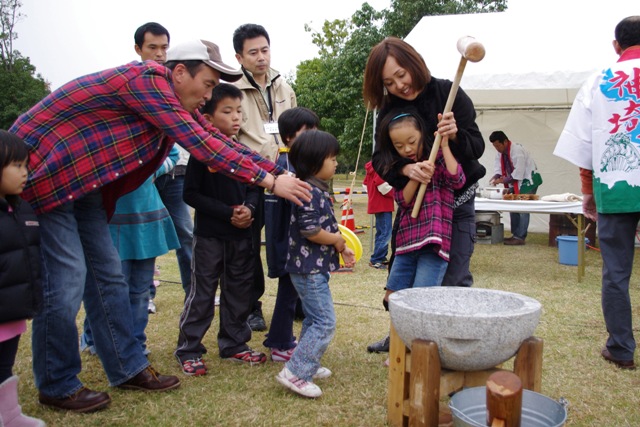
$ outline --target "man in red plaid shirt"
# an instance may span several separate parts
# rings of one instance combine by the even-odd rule
[[[122,275],[120,261],[109,232],[108,223],[118,197],[135,189],[159,167],[176,141],[212,169],[245,183],[258,185],[296,203],[311,199],[308,185],[286,174],[284,170],[247,148],[228,139],[204,120],[197,110],[210,98],[212,89],[222,79],[233,83],[243,74],[223,63],[217,45],[203,40],[195,40],[170,49],[164,67],[152,61],[131,63],[78,78],[62,86],[18,118],[10,130],[28,143],[30,178],[22,196],[34,207],[40,221],[43,267],[44,309],[33,321],[33,361],[36,384],[41,404],[65,410],[84,412],[105,408],[110,402],[109,394],[86,389],[78,378],[81,368],[76,317],[82,301],[94,335],[95,347],[111,385],[126,389],[160,391],[176,388],[181,384],[177,377],[160,375],[150,365],[134,336],[127,286]]]

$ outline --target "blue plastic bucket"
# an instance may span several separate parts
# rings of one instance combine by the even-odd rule
[[[578,236],[557,236],[556,239],[558,246],[559,262],[560,264],[578,266]],[[585,237],[585,244],[589,243],[589,239]]]

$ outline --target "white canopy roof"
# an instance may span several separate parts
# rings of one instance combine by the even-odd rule
[[[481,163],[487,168],[487,175],[480,182],[485,186],[493,173],[495,150],[488,142],[488,135],[495,130],[503,130],[513,142],[520,143],[533,155],[544,181],[537,194],[548,195],[568,192],[580,195],[580,185],[577,168],[552,153],[578,89],[589,75],[618,60],[612,45],[615,25],[625,17],[640,14],[637,0],[609,0],[594,3],[581,0],[508,0],[509,9],[503,13],[433,16],[424,17],[405,39],[423,55],[433,76],[453,80],[460,61],[460,55],[456,47],[459,38],[470,35],[485,45],[486,57],[478,63],[467,63],[460,86],[472,99],[478,113],[477,122],[487,144]],[[547,231],[548,215],[535,214],[531,217],[530,231]],[[510,215],[503,215],[502,222],[508,223]]]
[[[457,39],[469,35],[474,37],[485,46],[486,56],[482,61],[475,63],[468,62],[460,86],[471,95],[476,91],[495,90],[524,90],[537,89],[535,97],[545,104],[571,103],[576,91],[590,74],[617,59],[612,46],[615,25],[624,17],[640,13],[635,0],[608,0],[604,2],[590,4],[581,0],[509,0],[507,12],[481,14],[425,16],[405,39],[422,54],[433,76],[453,80],[460,60],[460,55],[456,48]],[[486,103],[481,97],[472,96],[478,107]],[[531,93],[523,92],[516,96],[524,95],[527,103],[532,101]],[[547,88],[547,93],[538,91]],[[512,103],[521,103],[515,98]],[[501,103],[499,94],[496,102]]]

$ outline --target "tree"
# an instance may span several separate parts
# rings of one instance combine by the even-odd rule
[[[339,160],[339,171],[354,170],[366,112],[362,100],[362,76],[370,48],[383,37],[380,30],[383,14],[374,10],[368,3],[364,3],[361,10],[357,11],[350,20],[337,20],[325,23],[321,33],[312,33],[312,39],[319,48],[320,57],[312,60],[305,61],[298,66],[294,86],[298,99],[298,103],[315,111],[321,118],[322,129],[335,135],[341,143],[341,154]],[[368,131],[363,151],[366,155],[365,149],[371,150],[371,121],[367,127]]]
[[[376,11],[367,2],[348,20],[325,21],[321,31],[315,33],[306,25],[305,30],[312,33],[312,40],[319,50],[319,57],[302,62],[297,68],[296,81],[291,83],[297,95],[299,105],[312,109],[320,116],[322,129],[335,135],[341,143],[340,171],[353,170],[356,161],[366,113],[366,107],[362,101],[362,89],[364,69],[371,48],[385,37],[392,35],[403,38],[411,31],[422,17],[428,15],[492,12],[506,10],[506,0],[392,0],[390,10]],[[372,114],[369,114],[361,154],[367,160],[372,150]],[[359,161],[359,167],[363,167],[364,161]]]
[[[497,12],[506,10],[506,0],[392,0],[391,5],[391,10],[387,15],[384,31],[386,35],[402,38],[406,37],[419,21],[425,16],[478,13]]]
[[[19,0],[0,0],[0,24],[1,28],[0,41],[0,54],[3,60],[3,66],[6,67],[11,68],[13,64],[13,42],[17,37],[17,33],[14,32],[14,26],[23,16],[19,11],[19,9],[22,5]]]
[[[28,57],[23,57],[19,51],[13,49],[13,41],[18,38],[14,28],[16,23],[24,16],[18,11],[22,4],[19,0],[0,0],[0,60],[0,128],[5,129],[9,128],[21,113],[26,111],[50,92],[49,85],[36,71],[35,67],[31,64]]]

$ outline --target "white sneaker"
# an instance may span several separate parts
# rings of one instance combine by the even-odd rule
[[[153,299],[150,299],[148,305],[148,312],[151,314],[155,314],[157,310],[156,307],[155,303],[154,303]]]
[[[327,368],[321,366],[313,376],[313,379],[324,379],[329,377],[332,375],[332,371]]]
[[[312,382],[308,382],[299,378],[292,373],[285,367],[284,367],[276,377],[276,380],[284,386],[296,393],[306,397],[313,398],[319,397],[323,394],[320,388]]]

